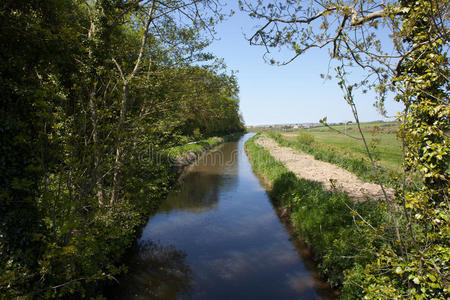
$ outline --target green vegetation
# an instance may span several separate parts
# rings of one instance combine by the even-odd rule
[[[324,145],[336,146],[334,147],[329,147],[333,152],[351,153],[355,157],[366,159],[367,155],[363,142],[360,138],[360,134],[355,124],[350,124],[346,125],[331,125],[332,128],[324,126],[314,127],[307,129],[289,131],[283,138],[290,141],[299,141],[297,136],[303,137],[309,135],[316,142],[314,147],[323,148],[328,148]],[[383,167],[392,171],[399,172],[402,166],[402,148],[400,139],[398,136],[398,128],[399,124],[395,122],[372,122],[361,124],[364,135],[369,138],[372,153],[379,164]],[[311,142],[307,141],[302,143],[311,144]]]
[[[63,0],[31,1],[1,1],[0,8],[0,88],[2,95],[0,110],[0,205],[0,299],[91,298],[102,292],[97,287],[108,282],[124,270],[119,260],[135,239],[136,231],[164,197],[178,175],[169,159],[154,160],[149,150],[167,157],[167,149],[191,142],[241,131],[243,127],[239,113],[238,87],[235,77],[229,74],[215,58],[204,51],[209,42],[203,33],[223,17],[210,0],[208,5],[190,1],[81,1]],[[205,142],[211,147],[218,139],[212,139]]]
[[[273,48],[286,48],[292,51],[292,57],[280,62],[288,63],[310,50],[317,48],[327,48],[338,84],[343,94],[343,103],[350,108],[365,148],[369,149],[370,143],[363,133],[355,98],[370,91],[376,94],[375,108],[386,117],[385,102],[391,94],[403,107],[398,117],[400,143],[402,147],[402,169],[400,175],[394,177],[395,199],[386,198],[380,206],[384,208],[387,216],[385,223],[379,226],[365,224],[369,234],[382,237],[384,243],[376,254],[376,261],[364,267],[363,297],[369,299],[449,299],[450,231],[449,183],[450,145],[448,134],[450,128],[449,77],[449,24],[450,0],[401,0],[384,2],[376,0],[343,1],[331,0],[320,0],[299,3],[292,1],[282,5],[242,0],[239,5],[252,17],[261,22],[250,38],[250,44],[262,46],[268,51],[265,56],[272,64],[281,63],[271,56],[281,52],[269,50]],[[391,170],[399,162],[398,157],[390,154],[381,158]],[[377,158],[368,152],[368,158],[373,166]],[[331,75],[321,75],[329,80]],[[326,116],[320,122],[326,124]],[[391,152],[389,148],[380,151]],[[287,59],[283,52],[282,59]]]
[[[368,122],[360,123],[360,127],[362,128],[364,132],[369,132],[377,128],[384,133],[398,133],[399,122],[392,122],[374,121],[372,122]],[[357,126],[354,122],[350,121],[346,124],[342,123],[337,124],[333,124],[332,128],[345,132],[346,129],[350,132],[348,133],[353,132],[352,136],[353,135],[357,136],[358,132]],[[324,131],[328,131],[331,129],[327,126],[318,126],[307,129],[308,131],[317,132]]]
[[[372,152],[379,163],[384,167],[394,171],[400,171],[402,163],[402,155],[401,142],[397,135],[398,127],[398,123],[362,123],[363,133],[371,140]],[[361,156],[368,157],[363,143],[360,138],[356,125],[352,125],[340,125],[332,127],[344,133],[358,138],[358,140],[344,135],[326,127],[317,127],[306,130],[313,135],[315,140],[320,143],[339,147],[343,149],[347,149]]]
[[[203,52],[210,42],[203,32],[213,33],[214,25],[224,17],[216,0],[200,1],[177,0],[159,1],[94,0],[90,1],[56,0],[39,1],[18,0],[0,2],[0,89],[3,93],[0,108],[0,298],[87,298],[98,295],[97,285],[123,271],[117,262],[134,239],[135,231],[167,192],[175,176],[171,163],[159,163],[144,155],[150,148],[164,155],[166,150],[190,142],[244,130],[239,109],[237,82],[211,54]],[[292,215],[300,231],[322,259],[321,267],[335,284],[342,282],[346,294],[371,298],[448,299],[449,295],[450,226],[449,193],[450,146],[448,137],[450,109],[448,91],[449,0],[353,1],[321,0],[278,4],[241,0],[238,5],[263,23],[249,41],[267,48],[286,46],[293,51],[293,59],[314,48],[327,48],[337,64],[336,75],[345,103],[351,108],[355,121],[359,122],[354,96],[372,89],[377,95],[376,107],[383,113],[387,93],[393,91],[404,108],[399,117],[399,134],[404,153],[402,174],[395,179],[396,200],[382,202],[385,218],[370,204],[359,204],[345,216],[346,196],[327,193],[310,183],[299,181],[272,162],[262,169],[273,168],[273,189],[282,205],[292,206]],[[326,142],[324,133],[289,141],[273,133],[278,141],[342,166],[369,180],[375,180],[364,159],[354,159],[361,146],[351,147],[347,144],[312,147]],[[379,145],[392,144],[394,148],[380,148],[380,161],[393,170],[399,162],[393,138]],[[354,66],[368,72],[356,82],[351,82],[358,73],[350,71]],[[346,149],[350,155],[332,155]],[[391,183],[390,179],[383,177],[379,181]],[[338,270],[348,270],[342,278]]]
[[[290,212],[291,220],[300,238],[304,239],[311,248],[321,271],[328,279],[332,286],[340,288],[344,299],[352,299],[360,297],[362,293],[361,283],[364,277],[362,271],[366,265],[374,260],[376,256],[374,249],[378,249],[380,242],[372,235],[368,234],[361,222],[356,216],[361,216],[375,227],[383,223],[384,214],[377,204],[371,202],[353,203],[347,195],[328,191],[323,188],[321,184],[298,178],[270,155],[265,149],[254,143],[258,135],[246,141],[245,146],[254,171],[265,180],[271,186],[270,195],[280,207]]]
[[[300,131],[296,137],[285,137],[278,132],[269,131],[267,134],[281,145],[286,147],[290,147],[297,150],[313,155],[315,159],[335,164],[357,175],[361,180],[369,182],[377,182],[377,178],[373,169],[367,157],[353,151],[327,144],[321,143],[315,141],[315,136],[306,131]],[[392,178],[387,170],[381,170],[380,177],[384,184],[392,186],[393,184]]]
[[[203,150],[211,148],[223,142],[225,138],[217,137],[214,137],[207,139],[189,143],[184,145],[176,146],[167,150],[167,153],[170,157],[175,158],[183,157],[191,153],[198,153],[203,151]]]
[[[210,149],[222,143],[234,140],[241,136],[242,132],[232,134],[221,137],[213,137],[195,142],[191,142],[184,145],[176,146],[166,150],[166,154],[173,159],[181,158],[185,157],[189,154],[198,154],[202,152],[207,149]]]
[[[390,243],[383,248],[376,263],[368,265],[366,271],[366,292],[369,297],[379,297],[392,298],[404,295],[418,299],[448,299],[450,295],[449,281],[450,277],[450,208],[449,204],[450,160],[450,140],[446,132],[450,130],[449,75],[448,47],[449,43],[448,34],[442,35],[449,32],[448,15],[450,8],[450,0],[432,1],[418,0],[406,2],[409,9],[408,15],[404,16],[398,35],[411,50],[408,58],[399,62],[392,83],[399,92],[396,96],[396,100],[402,103],[405,108],[399,118],[401,122],[399,135],[405,146],[404,171],[402,179],[397,188],[398,196],[395,204],[402,208],[403,218],[408,222],[400,223],[394,217],[390,223],[397,232],[395,238],[390,235]],[[413,174],[419,174],[422,185],[412,186],[407,182]],[[446,20],[438,25],[433,23],[435,19]]]

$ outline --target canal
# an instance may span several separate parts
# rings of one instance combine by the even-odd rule
[[[108,298],[119,299],[331,299],[333,294],[326,283],[322,282],[307,255],[308,251],[292,234],[288,226],[281,221],[262,184],[253,173],[244,149],[244,142],[254,134],[247,134],[236,142],[224,143],[215,150],[205,154],[193,165],[187,169],[179,190],[171,192],[156,214],[150,217],[137,243],[137,250],[127,259],[128,273],[119,279],[120,284],[108,293]]]

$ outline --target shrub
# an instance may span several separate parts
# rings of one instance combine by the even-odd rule
[[[299,134],[298,135],[296,139],[297,143],[303,144],[310,145],[314,142],[314,136],[311,134],[305,131],[301,131],[297,133]]]

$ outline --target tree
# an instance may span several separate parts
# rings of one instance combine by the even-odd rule
[[[194,63],[202,64],[215,58],[203,51],[210,39],[216,22],[221,20],[220,4],[213,0],[164,0],[132,0],[128,1],[102,0],[88,1],[53,0],[49,1],[5,1],[0,4],[1,44],[0,71],[1,75],[2,101],[0,105],[2,177],[0,184],[0,298],[62,298],[74,294],[76,298],[96,296],[99,282],[113,279],[115,275],[123,271],[118,265],[121,257],[134,240],[137,229],[167,193],[176,176],[171,163],[140,158],[151,145],[158,152],[191,138],[184,136],[187,117],[183,114],[193,108],[188,101],[199,96],[197,105],[216,109],[219,117],[227,113],[238,119],[237,99],[232,109],[221,107],[222,98],[236,96],[232,79],[223,80],[218,68],[192,67]],[[202,75],[190,85],[170,82],[179,73],[185,73],[184,80],[196,73]],[[200,136],[218,132],[210,129],[220,125],[220,121],[211,120],[208,128],[201,128]],[[217,87],[213,92],[205,92],[209,80]],[[190,87],[199,86],[202,95],[193,95]],[[174,93],[173,84],[182,87]],[[202,115],[194,115],[194,123]]]
[[[356,89],[374,89],[377,93],[376,107],[384,114],[384,101],[387,93],[394,92],[397,100],[405,105],[399,119],[402,125],[399,135],[403,142],[404,160],[404,171],[397,187],[396,200],[386,198],[388,221],[382,229],[384,243],[379,250],[377,261],[367,266],[363,288],[366,295],[371,298],[379,297],[396,298],[404,297],[429,298],[448,298],[449,262],[450,251],[449,240],[448,171],[450,158],[448,136],[449,127],[448,72],[449,13],[450,4],[449,0],[402,0],[389,2],[369,0],[340,1],[321,0],[317,1],[278,1],[267,3],[263,1],[240,1],[240,8],[263,23],[249,39],[251,45],[265,46],[267,60],[274,64],[287,64],[312,48],[327,48],[331,58],[338,62],[337,76],[346,101],[350,106],[358,124],[358,115],[353,99]],[[272,47],[286,47],[294,51],[291,59],[280,62],[268,57]],[[350,83],[348,75],[351,68],[359,68],[365,71],[365,77],[356,83]],[[411,184],[416,177],[422,178],[418,185]]]
[[[0,228],[0,294],[11,297],[19,290],[33,290],[33,281],[38,282],[40,276],[35,271],[38,266],[37,258],[42,254],[44,245],[41,237],[49,234],[44,225],[44,214],[40,209],[38,201],[39,194],[46,193],[47,182],[45,178],[57,162],[59,149],[52,140],[55,122],[54,109],[62,100],[61,92],[70,85],[70,78],[75,69],[70,56],[78,48],[73,35],[73,29],[66,25],[70,22],[70,10],[75,9],[70,1],[47,1],[43,3],[36,1],[5,1],[0,4],[0,22],[1,52],[0,65],[2,97],[0,108],[1,136],[1,154],[0,213],[1,217]],[[64,79],[58,76],[63,72],[67,75]]]

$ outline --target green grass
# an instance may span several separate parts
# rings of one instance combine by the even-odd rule
[[[380,142],[376,144],[375,148],[372,152],[382,165],[388,169],[397,171],[401,168],[402,160],[402,154],[401,145],[395,134],[384,134],[376,137]],[[362,141],[357,140],[331,132],[311,132],[317,142],[331,145],[350,150],[355,153],[366,156],[367,154],[365,147]],[[368,134],[368,140],[369,146],[371,138]]]
[[[326,191],[321,184],[303,179],[298,178],[270,155],[265,149],[254,143],[257,135],[246,142],[245,147],[254,171],[271,186],[270,195],[276,205],[290,212],[291,221],[297,233],[312,249],[315,258],[321,271],[328,279],[332,286],[340,288],[344,299],[362,298],[362,290],[359,285],[362,281],[361,271],[366,264],[374,260],[376,250],[379,245],[372,235],[367,235],[362,225],[356,226],[354,216],[356,211],[374,226],[383,221],[383,215],[377,204],[373,202],[355,203],[345,194]]]
[[[370,130],[374,128],[374,127],[378,127],[384,132],[396,133],[398,129],[398,125],[400,125],[396,122],[387,122],[373,121],[375,122],[360,123],[361,128],[364,130]],[[333,128],[344,131],[346,129],[350,131],[352,130],[356,132],[357,130],[357,125],[354,123],[350,123],[346,125],[345,124],[331,125]],[[310,131],[326,131],[331,130],[326,126],[316,126],[318,127],[313,127],[309,129],[306,130]]]
[[[402,164],[402,154],[401,143],[396,134],[398,127],[397,123],[363,123],[361,125],[369,145],[371,141],[375,141],[375,150],[372,152],[379,161],[381,165],[390,170],[399,171]],[[307,132],[313,135],[315,140],[319,143],[335,146],[344,149],[352,151],[356,154],[366,156],[366,150],[362,141],[351,138],[325,127],[317,127],[306,130]],[[360,134],[355,124],[345,126],[343,125],[333,126],[333,128],[345,132],[349,135],[360,138]]]
[[[203,150],[211,148],[223,142],[225,140],[221,137],[213,137],[211,138],[194,142],[179,146],[173,147],[167,150],[167,154],[172,157],[178,158],[179,157],[183,157],[189,153],[197,153],[203,151]]]
[[[349,148],[340,147],[330,144],[323,143],[315,141],[316,137],[312,133],[303,131],[297,132],[297,136],[293,136],[287,137],[278,132],[272,132],[267,132],[266,134],[277,142],[282,146],[288,147],[313,155],[315,159],[331,163],[341,167],[353,173],[362,180],[368,182],[378,183],[378,180],[370,162],[366,155],[350,150]],[[393,186],[394,183],[389,170],[380,166],[379,171],[379,178],[381,179],[382,183],[388,186]]]

